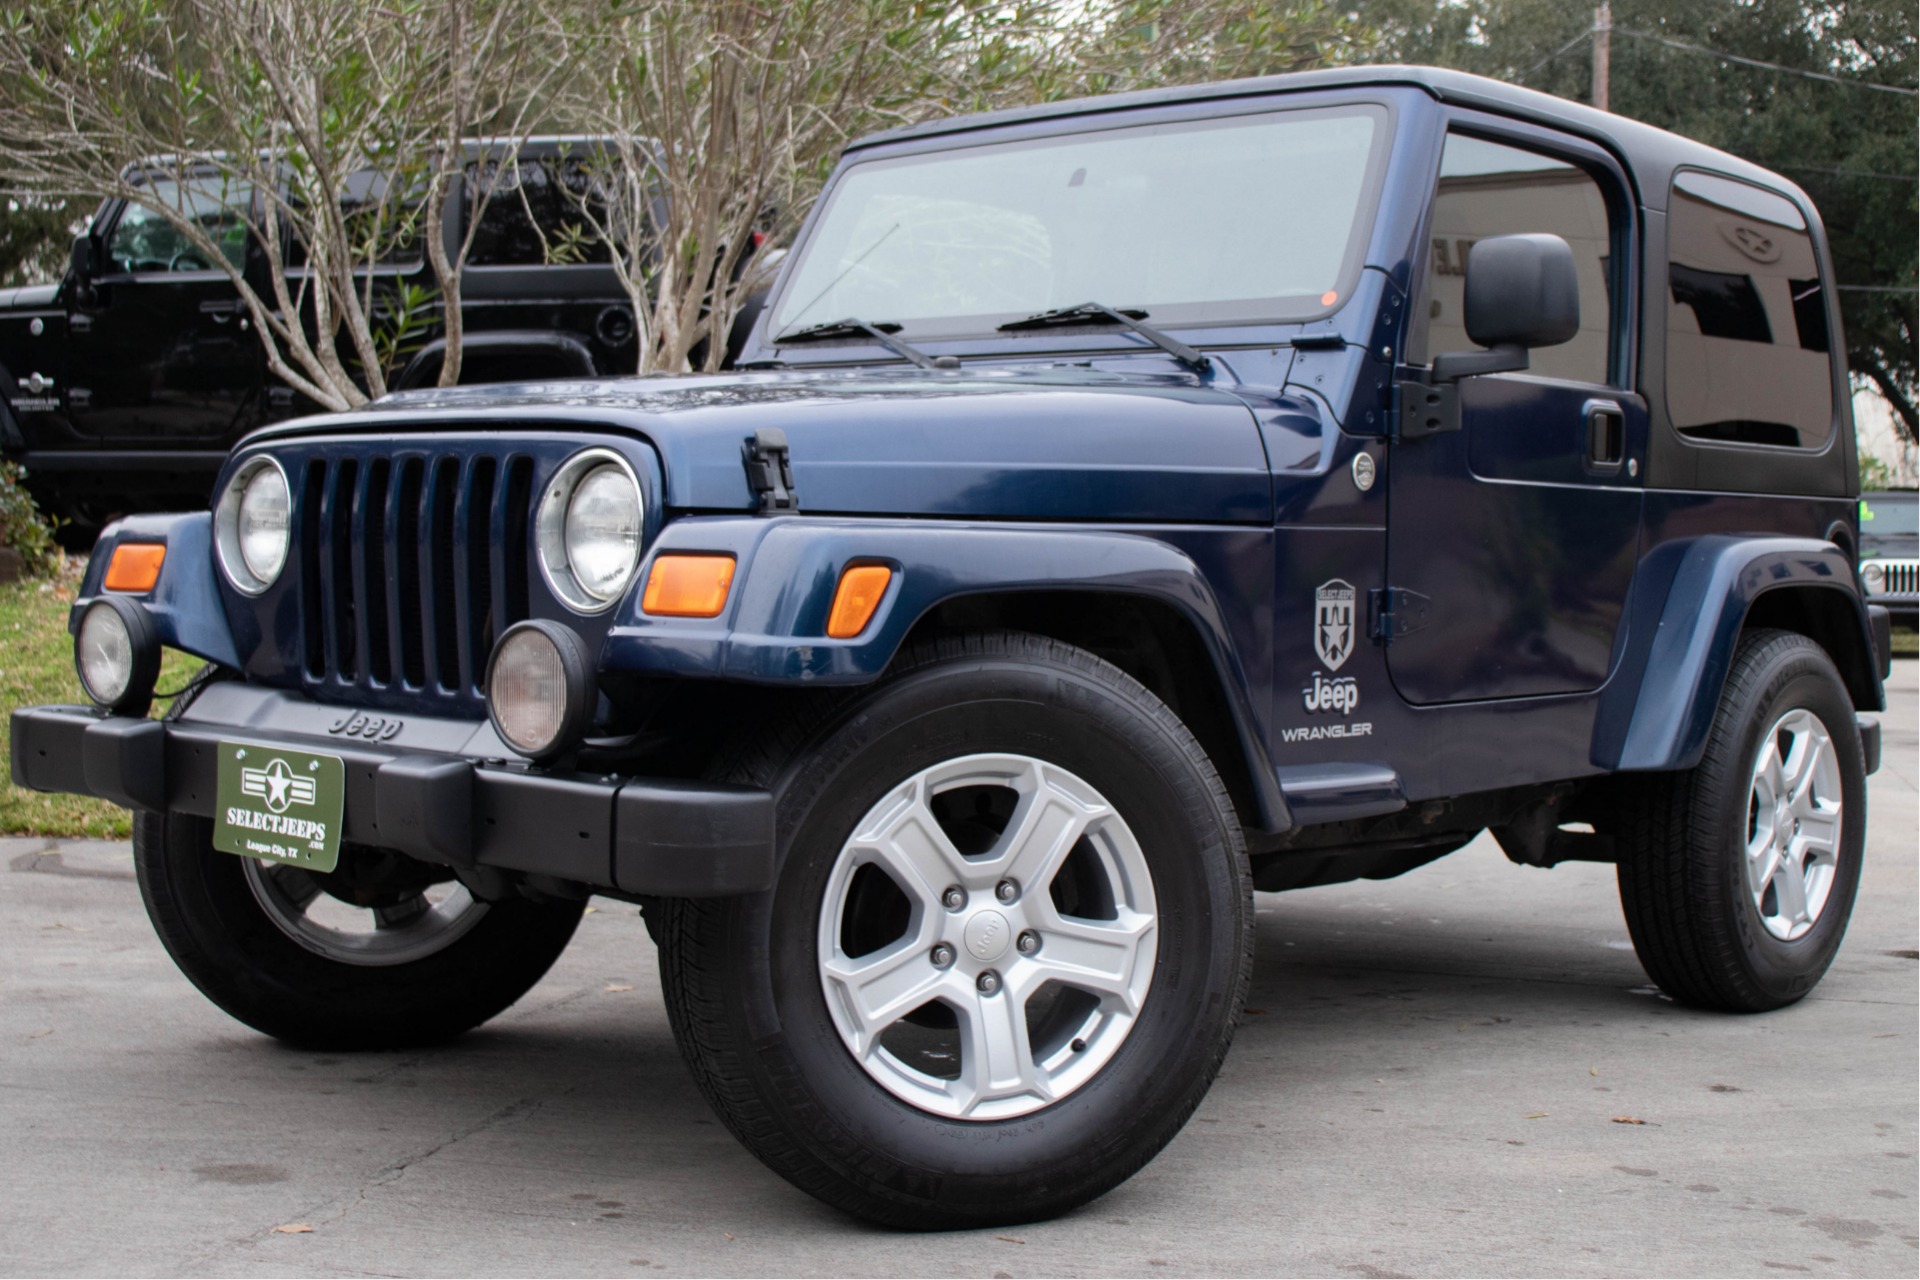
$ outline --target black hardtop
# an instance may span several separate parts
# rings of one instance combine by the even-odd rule
[[[1410,87],[1425,91],[1438,101],[1564,130],[1593,140],[1616,154],[1633,176],[1643,207],[1663,211],[1674,170],[1696,166],[1789,192],[1808,213],[1813,203],[1795,183],[1753,163],[1685,137],[1631,119],[1537,91],[1454,70],[1417,66],[1380,65],[1336,68],[1058,101],[988,113],[946,118],[866,136],[848,145],[847,153],[902,142],[1022,124],[1195,102],[1226,101],[1282,94],[1373,87]]]

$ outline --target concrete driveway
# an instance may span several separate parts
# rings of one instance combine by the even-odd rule
[[[1142,1175],[1068,1219],[1019,1229],[917,1237],[883,1233],[828,1211],[761,1168],[715,1122],[680,1065],[658,997],[653,950],[632,907],[601,901],[554,972],[512,1011],[449,1049],[408,1055],[325,1056],[288,1050],[232,1022],[197,995],[166,958],[143,917],[125,845],[0,841],[0,874],[0,1270],[10,1274],[726,1274],[1913,1275],[1917,1248],[1916,865],[1916,663],[1897,667],[1860,901],[1838,962],[1813,997],[1788,1011],[1750,1018],[1677,1009],[1649,986],[1628,945],[1609,867],[1573,865],[1547,872],[1511,866],[1488,840],[1398,880],[1260,896],[1258,965],[1247,1020],[1221,1078],[1187,1130]]]

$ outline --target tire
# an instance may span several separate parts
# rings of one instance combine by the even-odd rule
[[[880,687],[808,707],[760,737],[726,774],[775,791],[781,845],[775,888],[754,897],[667,903],[661,938],[661,977],[671,1023],[688,1064],[715,1112],[754,1154],[793,1184],[831,1205],[884,1225],[912,1229],[956,1228],[1048,1219],[1124,1182],[1173,1138],[1205,1095],[1228,1049],[1250,974],[1252,887],[1241,830],[1223,784],[1198,743],[1168,708],[1118,669],[1074,647],[1034,636],[994,633],[944,638],[901,654]],[[893,1025],[862,1039],[863,979],[845,974],[885,961],[932,995]],[[968,883],[956,911],[931,873],[909,898],[897,858],[916,848],[914,815],[935,821],[968,859],[928,854]],[[998,895],[1022,865],[1035,874],[1010,903]],[[1040,840],[1026,837],[1055,819],[1075,824]],[[942,1068],[933,1043],[948,1043],[955,1066]],[[906,1011],[921,995],[911,993],[885,1008]],[[988,971],[999,990],[980,995]]]
[[[582,904],[519,900],[479,904],[457,888],[439,904],[405,918],[425,897],[438,870],[394,855],[349,847],[342,851],[341,872],[322,883],[308,872],[214,850],[210,819],[139,812],[134,821],[134,858],[141,894],[160,941],[189,980],[226,1013],[269,1036],[306,1048],[337,1051],[409,1048],[446,1041],[502,1012],[538,981],[564,949],[582,917]],[[311,920],[316,906],[352,915],[346,901],[386,910],[395,924],[355,934]]]
[[[1742,636],[1723,690],[1702,761],[1691,771],[1632,780],[1620,826],[1618,880],[1623,910],[1637,954],[1651,978],[1676,1001],[1702,1008],[1751,1013],[1779,1008],[1801,999],[1820,981],[1841,944],[1858,886],[1866,816],[1864,759],[1851,699],[1827,653],[1805,635],[1757,629]],[[1766,799],[1779,789],[1789,793],[1783,810]],[[1772,875],[1765,874],[1783,843],[1787,852]]]

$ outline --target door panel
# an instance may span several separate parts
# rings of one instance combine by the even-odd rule
[[[72,331],[70,353],[71,402],[75,424],[85,434],[112,439],[221,442],[243,429],[257,412],[265,361],[255,335],[245,327],[235,290],[224,275],[188,274],[121,276],[99,282],[97,302]]]
[[[1388,650],[1389,670],[1401,696],[1418,704],[1579,692],[1604,682],[1637,554],[1642,492],[1621,466],[1605,477],[1587,473],[1587,402],[1605,395],[1622,409],[1628,450],[1645,438],[1646,412],[1638,398],[1585,386],[1502,376],[1465,379],[1460,388],[1463,431],[1396,445],[1390,473],[1389,576],[1394,586],[1427,597],[1425,626],[1395,638]]]

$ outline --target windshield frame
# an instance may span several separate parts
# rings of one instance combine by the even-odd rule
[[[1400,105],[1387,93],[1268,93],[1228,101],[1208,99],[1105,112],[1093,107],[1084,113],[863,147],[851,147],[810,212],[761,314],[744,360],[758,362],[780,352],[778,363],[790,363],[774,325],[810,254],[820,242],[819,231],[846,187],[846,179],[863,165],[904,162],[981,149],[1045,144],[1058,139],[1169,126],[1250,123],[1250,118],[1371,113],[1377,122],[1343,259],[1333,285],[1336,301],[1330,305],[1249,316],[1242,314],[1152,317],[1156,329],[1248,331],[1279,326],[1294,328],[1329,318],[1352,298],[1377,232],[1388,168],[1396,149]],[[909,324],[900,333],[919,346],[998,352],[1052,351],[1064,340],[1074,347],[1085,346],[1085,333],[1069,328],[1058,334],[997,332],[997,324],[1021,315],[983,315],[978,329],[928,331]],[[805,364],[831,354],[836,364],[848,361],[848,349],[833,343],[818,351],[810,343]],[[862,317],[877,323],[897,322],[898,316]],[[1097,299],[1112,305],[1133,305],[1131,300]],[[855,339],[852,347],[878,350]]]

